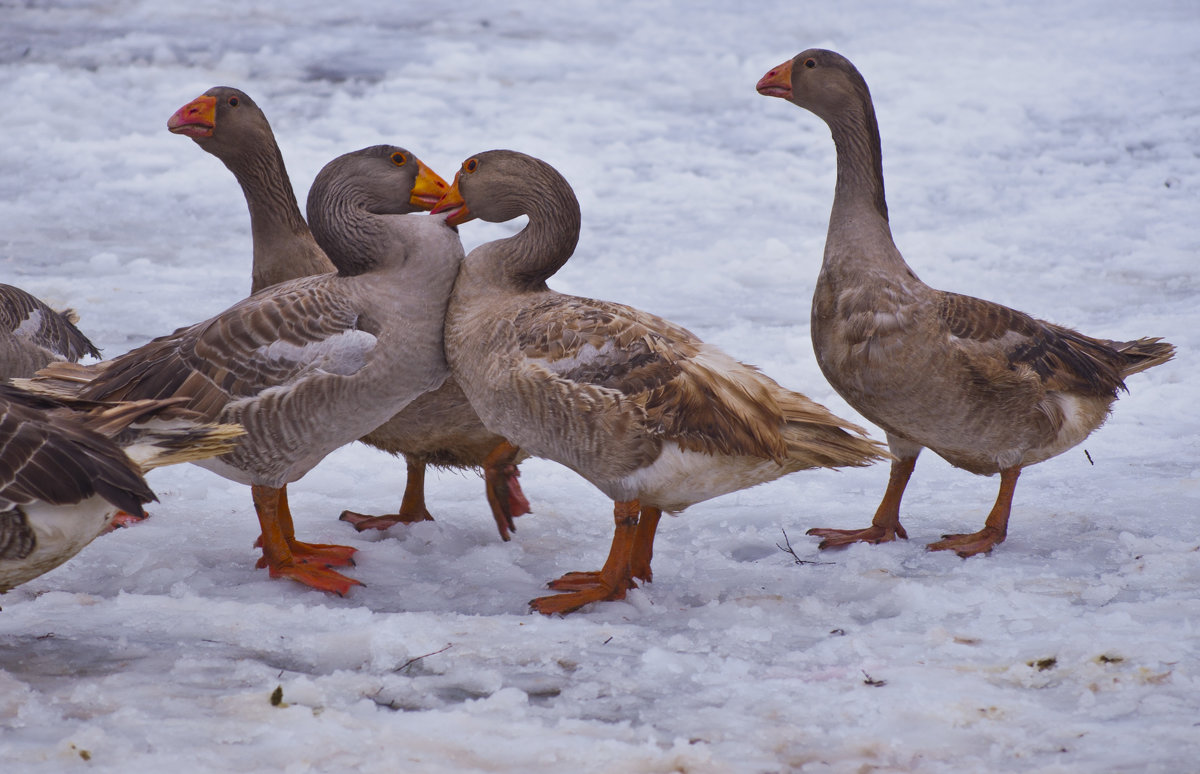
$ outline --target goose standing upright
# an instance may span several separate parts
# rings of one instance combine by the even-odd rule
[[[28,392],[0,382],[0,594],[66,562],[107,529],[118,510],[144,517],[142,504],[156,499],[142,475],[150,468],[196,460],[230,451],[242,431],[237,426],[205,424],[196,413],[180,407],[181,400],[146,400],[112,404],[57,400]]]
[[[651,581],[652,545],[662,511],[680,511],[699,502],[809,468],[866,465],[881,457],[881,446],[807,397],[791,391],[669,321],[624,305],[560,294],[545,283],[572,255],[580,230],[580,209],[569,184],[551,165],[521,153],[501,150],[481,153],[464,162],[451,189],[433,211],[450,213],[447,223],[460,224],[476,217],[496,223],[527,214],[529,223],[517,235],[479,246],[466,257],[455,285],[446,319],[446,349],[452,372],[486,425],[531,453],[567,465],[614,500],[615,532],[609,556],[600,572],[569,573],[549,585],[564,594],[536,599],[530,604],[541,613],[567,613],[593,601],[622,599],[635,578]]]
[[[314,239],[299,209],[278,144],[265,114],[247,94],[233,87],[215,87],[179,109],[168,121],[168,131],[190,137],[199,147],[221,160],[237,179],[243,191],[251,218],[253,253],[251,293],[286,280],[334,271],[335,267]],[[509,540],[509,530],[515,530],[514,518],[530,511],[520,487],[516,463],[523,456],[503,438],[485,429],[454,380],[447,380],[440,388],[425,394],[359,440],[387,453],[405,456],[408,477],[399,509],[395,514],[371,516],[347,510],[340,517],[361,531],[431,519],[424,495],[425,472],[428,465],[460,469],[483,469],[487,499],[502,539]],[[441,196],[443,189],[413,202],[411,210],[429,209]]]
[[[318,589],[344,594],[357,582],[328,567],[349,564],[353,548],[297,542],[287,502],[287,484],[300,478],[328,453],[377,427],[422,393],[438,388],[448,375],[442,335],[446,303],[463,254],[460,240],[444,217],[408,214],[412,201],[446,185],[407,150],[377,145],[336,158],[321,171],[310,190],[308,212],[314,235],[339,271],[270,286],[214,317],[155,340],[120,357],[86,368],[54,364],[40,372],[36,385],[94,400],[183,397],[184,405],[208,419],[242,424],[247,432],[233,452],[199,463],[234,481],[250,485],[262,532],[264,562],[273,577],[288,577]]]
[[[884,190],[880,135],[866,80],[846,58],[829,50],[811,49],[770,70],[756,85],[760,94],[783,98],[816,114],[829,125],[837,153],[837,179],[823,262],[813,297],[811,331],[818,364],[833,386],[854,408],[885,430],[894,460],[888,486],[870,527],[861,530],[813,529],[809,533],[823,538],[821,549],[862,541],[877,543],[908,537],[898,518],[900,501],[921,449],[929,448],[955,466],[982,475],[1000,474],[1000,491],[981,531],[947,536],[927,548],[955,551],[963,557],[989,551],[1006,537],[1014,488],[1022,469],[1073,448],[1104,422],[1126,377],[1170,360],[1175,348],[1155,337],[1121,342],[1088,337],[993,302],[933,289],[917,278],[892,241]]]
[[[76,316],[72,310],[58,312],[30,293],[12,285],[0,284],[0,379],[25,378],[32,376],[37,370],[57,360],[77,361],[86,355],[100,358],[100,352],[88,338],[75,326]]]

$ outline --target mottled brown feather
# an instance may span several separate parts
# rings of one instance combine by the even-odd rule
[[[615,391],[640,410],[647,430],[662,439],[673,441],[689,451],[752,456],[781,462],[788,452],[781,433],[782,415],[770,393],[758,384],[737,382],[702,361],[703,342],[691,332],[662,318],[619,304],[591,299],[553,296],[522,309],[514,323],[523,356],[543,362],[551,373],[564,379]]]
[[[1001,346],[1009,369],[1015,372],[1030,370],[1042,381],[1048,390],[1058,390],[1098,396],[1114,395],[1125,386],[1123,380],[1129,358],[1107,341],[1095,339],[996,303],[977,298],[942,291],[938,297],[938,314],[954,337]]]
[[[214,421],[230,401],[259,394],[267,386],[288,384],[314,368],[309,361],[282,356],[264,359],[261,352],[277,341],[300,347],[318,344],[326,339],[355,329],[357,316],[338,295],[314,288],[311,277],[292,282],[289,288],[274,287],[261,298],[254,296],[217,317],[159,338],[132,353],[108,361],[78,395],[90,400],[124,400],[177,397],[187,398],[187,407]],[[41,375],[52,378],[71,371],[52,368]],[[300,314],[283,314],[282,309],[289,306],[300,310]]]
[[[12,285],[0,284],[0,378],[24,378],[32,376],[36,370],[56,360],[76,361],[87,355],[100,358],[100,352],[75,325],[77,317],[72,310],[56,311],[31,294]],[[35,318],[37,323],[35,328],[31,323]]]

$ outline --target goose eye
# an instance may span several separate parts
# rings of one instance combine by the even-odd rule
[[[479,163],[477,159],[473,158],[463,163],[463,168],[466,172],[471,173],[477,170]]]
[[[228,100],[228,104],[233,107],[237,107],[239,103],[239,99],[235,96],[231,96]]]
[[[818,62],[813,58],[809,58],[805,60],[804,65],[807,68],[811,69],[816,67]]]
[[[402,166],[406,164],[408,159],[404,153],[400,152],[393,152],[390,157],[391,161],[397,166]]]

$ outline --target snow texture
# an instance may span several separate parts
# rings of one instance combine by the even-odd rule
[[[436,521],[361,535],[336,519],[343,507],[383,514],[399,505],[404,463],[356,443],[337,451],[290,489],[301,537],[357,546],[359,587],[342,600],[255,570],[257,526],[248,490],[191,465],[156,471],[149,478],[161,500],[146,523],[100,538],[71,562],[0,598],[0,766],[6,774],[77,772],[738,772],[1184,772],[1200,770],[1200,364],[1200,15],[1194,0],[907,2],[519,2],[0,0],[0,279],[79,313],[81,328],[111,357],[230,306],[249,291],[250,225],[237,182],[217,160],[164,127],[177,108],[214,85],[236,85],[253,96],[272,121],[301,202],[322,164],[346,151],[387,141],[410,149],[447,179],[470,154],[500,146],[546,159],[572,181],[584,211],[579,250],[551,282],[556,289],[626,303],[667,317],[853,421],[863,421],[824,382],[812,356],[808,319],[834,185],[834,151],[826,127],[810,113],[754,92],[761,74],[807,47],[835,48],[863,71],[877,102],[894,237],[915,271],[933,286],[988,298],[1103,338],[1163,337],[1178,346],[1176,361],[1131,378],[1107,425],[1074,450],[1026,471],[1018,487],[1009,539],[991,555],[967,560],[923,548],[944,533],[980,528],[998,483],[954,469],[930,453],[921,458],[901,512],[911,540],[821,553],[806,528],[866,526],[884,488],[887,467],[803,473],[693,507],[660,527],[653,584],[561,619],[529,614],[526,603],[562,572],[600,568],[612,531],[611,504],[578,476],[550,461],[525,462],[521,482],[534,507],[510,544],[499,541],[476,475],[431,473],[428,496]],[[467,249],[521,227],[470,222],[460,229]]]

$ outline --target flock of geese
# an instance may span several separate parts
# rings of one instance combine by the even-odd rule
[[[811,332],[821,372],[848,403],[886,433],[886,447],[857,427],[667,320],[629,306],[554,292],[546,282],[572,256],[580,231],[580,207],[567,181],[550,164],[516,151],[494,150],[471,155],[448,184],[405,148],[380,145],[339,156],[314,181],[302,216],[268,120],[253,100],[236,88],[216,87],[174,113],[167,125],[221,160],[238,179],[249,207],[253,241],[252,294],[223,312],[112,359],[81,365],[77,360],[100,355],[73,322],[18,288],[0,285],[0,589],[17,586],[68,560],[119,518],[137,518],[154,495],[142,476],[150,467],[190,461],[249,487],[261,529],[261,568],[317,589],[345,595],[359,582],[337,570],[353,564],[351,547],[303,542],[296,537],[286,489],[337,447],[358,440],[406,459],[408,480],[396,514],[372,515],[346,511],[340,517],[361,531],[430,519],[423,479],[428,465],[481,471],[489,509],[504,540],[530,506],[518,482],[519,462],[532,455],[568,466],[614,501],[614,538],[601,570],[566,574],[530,605],[541,613],[566,613],[650,581],[654,537],[662,514],[799,471],[891,462],[889,482],[870,526],[855,530],[813,529],[823,548],[908,537],[900,522],[901,497],[923,447],[973,474],[1000,474],[999,493],[981,531],[946,537],[928,547],[968,556],[989,551],[1005,537],[1015,484],[1022,468],[1064,452],[1102,425],[1127,376],[1170,360],[1174,347],[1154,337],[1122,342],[1092,338],[997,304],[932,288],[920,281],[892,242],[884,191],[879,130],[867,84],[852,64],[838,53],[814,48],[768,71],[756,89],[809,110],[829,125],[837,152],[837,179],[824,256],[813,298]],[[529,223],[518,233],[464,253],[456,228],[474,218],[500,223],[525,215]]]

